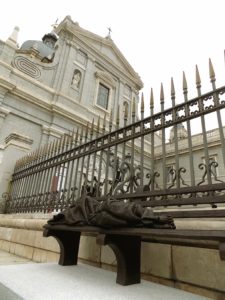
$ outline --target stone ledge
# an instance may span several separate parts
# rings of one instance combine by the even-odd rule
[[[13,140],[14,141],[18,141],[18,142],[30,145],[33,144],[33,140],[27,136],[25,136],[15,132],[14,132],[10,134],[5,138],[5,143],[7,144]]]
[[[43,231],[43,227],[46,223],[46,220],[30,219],[14,219],[0,218],[0,225],[1,227],[14,228],[32,230]]]
[[[3,219],[42,219],[47,220],[53,217],[54,214],[57,214],[55,213],[20,213],[16,214],[17,213],[13,214],[0,214],[0,220]]]

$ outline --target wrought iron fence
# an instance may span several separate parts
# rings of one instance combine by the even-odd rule
[[[203,202],[207,184],[207,193],[213,194],[215,199],[215,192],[222,194],[225,189],[223,182],[225,175],[225,151],[224,130],[222,122],[223,110],[225,106],[225,87],[216,88],[215,81],[215,75],[211,61],[209,61],[210,75],[212,90],[205,94],[201,95],[201,82],[197,66],[196,70],[196,81],[197,97],[188,101],[188,90],[185,75],[183,73],[183,89],[184,101],[179,104],[175,104],[175,90],[172,78],[171,83],[171,96],[172,106],[167,109],[163,108],[165,103],[163,87],[161,84],[160,100],[161,108],[160,112],[154,113],[154,102],[153,93],[151,89],[150,106],[150,116],[144,118],[144,98],[142,93],[140,120],[136,121],[136,106],[133,100],[130,119],[128,115],[128,106],[125,107],[123,124],[120,124],[120,112],[118,107],[117,116],[110,115],[109,119],[94,121],[81,128],[63,135],[61,139],[56,140],[40,148],[17,161],[11,183],[10,193],[6,195],[7,199],[7,212],[40,212],[59,211],[73,204],[76,199],[83,193],[87,193],[100,200],[112,195],[120,199],[132,199],[137,196],[150,200],[150,205],[154,207],[154,201],[167,195],[166,201],[168,205],[168,192],[172,198],[171,205],[180,203],[187,197],[192,205],[194,203],[193,196],[202,192]],[[216,114],[217,127],[208,134],[206,123],[208,115]],[[195,133],[192,122],[196,120],[199,121],[200,132]]]

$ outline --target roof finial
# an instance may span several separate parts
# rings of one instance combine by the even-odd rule
[[[17,43],[19,28],[20,27],[16,26],[13,31],[12,33],[7,40],[8,43],[12,45],[17,47]]]
[[[58,24],[58,18],[57,18],[54,24],[51,25],[53,29],[53,31],[57,28]]]
[[[112,33],[111,27],[107,27],[108,31],[108,34],[106,38],[110,38],[111,40],[111,31]]]

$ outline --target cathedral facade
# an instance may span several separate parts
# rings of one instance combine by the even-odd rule
[[[0,170],[0,194],[6,191],[16,160],[27,153],[74,129],[80,128],[95,119],[95,125],[99,116],[101,121],[106,116],[107,123],[112,112],[114,126],[116,121],[116,112],[119,105],[121,116],[126,106],[128,113],[128,119],[131,119],[132,101],[138,106],[139,92],[143,85],[141,79],[128,62],[113,41],[110,34],[103,38],[80,27],[78,23],[71,20],[69,15],[58,25],[54,27],[52,32],[43,36],[42,41],[30,40],[26,41],[19,47],[17,43],[18,27],[16,27],[6,42],[0,41]]]

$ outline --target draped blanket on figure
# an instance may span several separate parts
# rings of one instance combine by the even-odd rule
[[[75,204],[71,206],[62,212],[56,215],[52,219],[47,222],[50,224],[60,224],[84,226],[84,225],[95,226],[106,228],[131,227],[165,228],[166,229],[175,229],[175,226],[173,220],[170,216],[160,216],[155,214],[151,208],[144,208],[139,204],[132,202],[124,202],[109,198],[108,200],[101,202],[98,201],[89,196],[82,196],[76,200]]]

